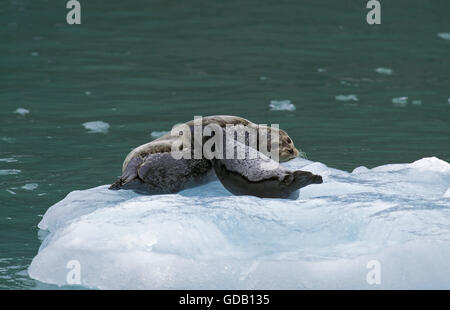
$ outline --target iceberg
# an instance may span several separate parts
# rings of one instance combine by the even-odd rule
[[[292,169],[301,169],[323,176],[324,184],[302,187],[298,200],[265,199],[249,196],[233,196],[217,181],[169,195],[140,195],[129,190],[109,191],[107,185],[69,193],[65,198],[48,209],[39,224],[42,245],[28,269],[29,276],[42,282],[66,286],[73,266],[78,266],[79,283],[83,287],[101,289],[450,289],[450,163],[437,158],[432,157],[405,164],[389,164],[373,168],[357,167],[352,173],[328,167],[323,163],[297,158],[282,165]],[[378,262],[379,281],[375,283],[368,280],[374,261]]]

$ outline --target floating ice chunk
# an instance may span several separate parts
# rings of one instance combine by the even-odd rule
[[[393,70],[389,68],[379,67],[380,68],[376,68],[375,71],[376,72],[380,74],[391,75],[392,75],[393,71]]]
[[[168,133],[167,131],[153,131],[152,133],[151,131],[151,136],[154,138],[158,138]]]
[[[439,37],[446,40],[450,40],[450,33],[439,33],[437,34],[438,36]]]
[[[26,184],[20,188],[27,190],[33,190],[37,188],[38,188],[38,184],[36,183],[28,183]]]
[[[15,195],[17,194],[13,191],[9,189],[6,189],[7,192],[13,195]]]
[[[13,162],[17,162],[19,160],[12,158],[0,158],[0,162],[5,162],[9,163]]]
[[[107,133],[110,127],[111,126],[107,123],[102,121],[91,121],[93,122],[89,122],[83,123],[83,125],[86,129],[91,130],[87,133]]]
[[[350,94],[348,95],[337,95],[335,98],[336,100],[341,101],[358,101],[358,99],[356,95],[354,94]]]
[[[450,164],[433,156],[407,164],[390,164],[370,169],[358,167],[351,173],[328,167],[321,163],[298,158],[282,164],[291,169],[307,170],[324,175],[324,184],[302,187],[298,200],[264,199],[248,196],[234,196],[228,193],[218,181],[182,191],[178,194],[146,196],[125,190],[109,191],[107,185],[85,190],[71,192],[66,198],[49,208],[39,224],[39,228],[49,231],[28,270],[31,277],[40,281],[66,286],[67,262],[76,258],[81,264],[81,284],[85,287],[105,289],[362,289],[372,288],[366,283],[367,262],[376,258],[382,265],[382,280],[377,289],[450,289],[450,192]]]
[[[392,101],[394,107],[406,107],[408,104],[408,97],[395,97],[397,98],[393,98]]]
[[[289,111],[293,111],[296,109],[295,105],[291,103],[291,100],[279,100],[281,101],[275,100],[271,100],[270,104],[269,105],[271,111],[282,111],[284,110]]]
[[[260,76],[260,80],[263,81],[268,80],[268,77],[264,76]]]
[[[450,104],[450,98],[448,98],[448,104]]]
[[[8,169],[4,170],[0,170],[0,175],[13,175],[18,174],[22,171],[21,170],[15,169]]]
[[[14,113],[24,116],[27,114],[31,113],[30,112],[28,109],[22,108],[17,108],[14,112]]]
[[[2,137],[1,140],[7,143],[14,143],[16,139],[17,138],[9,137]]]
[[[37,57],[35,56],[39,56],[39,53],[37,52],[32,52],[31,55],[32,56]]]
[[[422,105],[422,100],[418,99],[414,100],[413,99],[411,103],[414,105]]]
[[[92,94],[91,91],[85,91],[85,95],[89,95],[88,96]]]
[[[326,72],[327,70],[323,68],[319,68],[318,67],[317,72],[322,73]]]

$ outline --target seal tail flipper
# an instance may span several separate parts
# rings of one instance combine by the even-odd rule
[[[127,166],[123,172],[122,176],[109,187],[110,190],[117,190],[121,188],[126,184],[138,177],[138,170],[143,161],[143,160],[140,156],[134,158],[129,162]]]
[[[111,190],[119,190],[122,186],[124,183],[122,179],[120,178],[117,180],[112,184],[110,186],[108,189]]]
[[[108,188],[111,190],[118,190],[123,187],[123,186],[136,178],[137,178],[137,173],[132,174],[134,173],[127,174],[125,173]]]
[[[316,175],[306,171],[296,170],[298,171],[294,171],[294,184],[299,188],[301,188],[311,184],[319,184],[323,183],[323,179],[320,175]]]

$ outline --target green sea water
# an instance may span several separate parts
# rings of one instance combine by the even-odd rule
[[[67,25],[66,20],[66,1],[1,0],[0,7],[0,289],[37,288],[53,288],[30,279],[26,271],[41,243],[37,226],[46,209],[72,191],[110,183],[120,174],[123,159],[130,149],[152,139],[151,133],[170,130],[173,124],[187,121],[198,115],[228,114],[242,116],[257,123],[278,124],[291,135],[296,145],[312,160],[349,171],[359,166],[372,167],[389,163],[405,163],[433,155],[450,162],[450,41],[438,33],[450,33],[450,2],[446,0],[413,0],[381,1],[381,25],[367,25],[365,0],[326,1],[322,0],[272,1],[259,0],[195,1],[81,0],[82,25]],[[89,133],[82,124],[91,121],[102,121],[111,125],[107,133]],[[290,100],[296,110],[270,111],[271,100]],[[14,113],[19,108],[29,110],[27,114]]]

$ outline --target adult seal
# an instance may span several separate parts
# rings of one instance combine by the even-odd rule
[[[147,189],[152,193],[173,193],[197,184],[201,184],[211,180],[211,172],[212,162],[206,159],[175,159],[173,152],[173,145],[180,140],[180,136],[174,136],[169,133],[151,142],[139,146],[131,151],[126,157],[123,163],[121,177],[109,187],[110,189],[131,188]],[[243,118],[235,116],[219,115],[215,115],[202,118],[202,127],[212,124],[218,124],[220,128],[224,128],[228,125],[240,125],[255,129],[263,128],[267,130],[268,145],[271,145],[272,135],[277,134],[279,138],[279,157],[280,161],[286,161],[294,158],[298,156],[299,152],[295,147],[292,140],[284,130],[257,125]],[[183,124],[192,129],[195,124],[195,119]]]
[[[246,119],[236,116],[222,115],[206,116],[202,118],[202,125],[206,126],[213,123],[218,124],[222,129],[228,125],[240,125],[247,126],[254,129],[258,129],[263,128],[267,129],[268,135],[268,144],[270,145],[272,134],[278,134],[279,138],[279,158],[280,162],[288,161],[300,155],[300,151],[295,147],[293,141],[286,132],[280,129],[275,129],[270,127],[258,125]],[[161,137],[145,144],[139,146],[132,150],[126,157],[123,163],[122,172],[124,172],[129,162],[135,157],[158,153],[171,152],[173,143],[180,137],[176,136],[172,136],[170,132]],[[194,119],[183,124],[189,126],[194,126]]]

